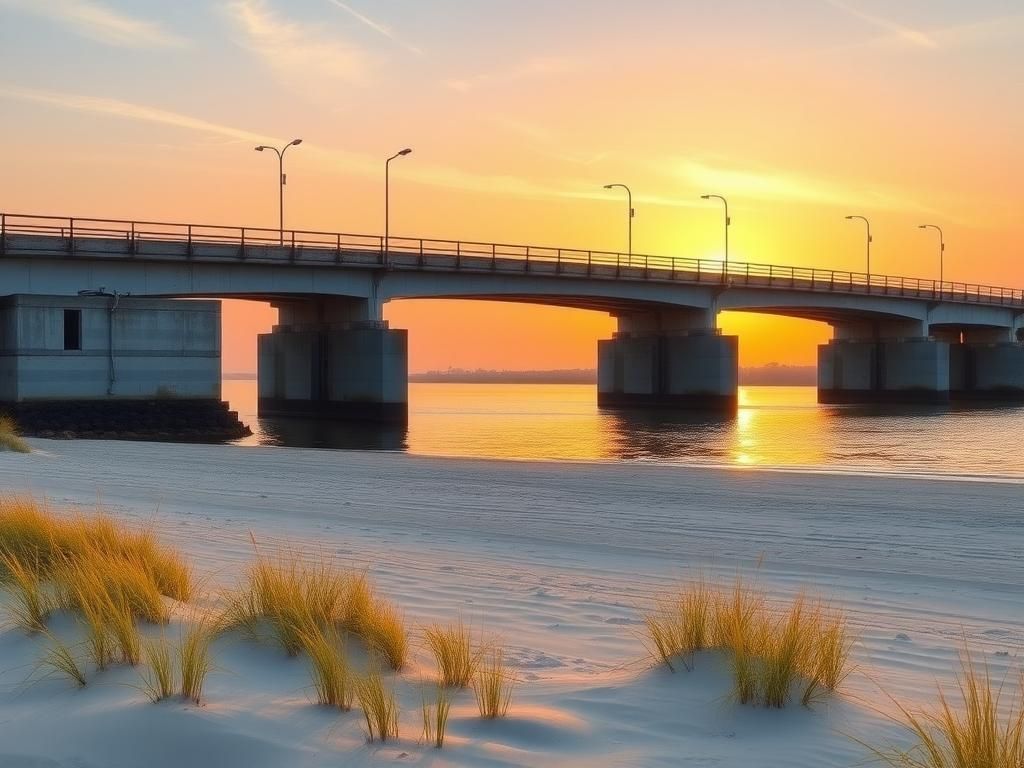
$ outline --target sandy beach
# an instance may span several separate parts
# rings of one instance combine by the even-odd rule
[[[236,581],[253,555],[250,533],[262,543],[328,553],[341,565],[367,569],[380,592],[401,606],[413,631],[413,663],[395,681],[402,704],[401,739],[385,745],[367,743],[359,713],[327,713],[314,706],[306,664],[273,648],[237,639],[217,640],[204,705],[150,704],[137,688],[137,670],[111,669],[80,691],[61,679],[36,679],[42,642],[9,625],[0,634],[0,764],[19,768],[214,765],[234,766],[425,765],[438,766],[854,766],[870,757],[858,740],[879,745],[907,738],[891,720],[891,696],[908,703],[933,701],[936,682],[950,682],[963,642],[998,675],[1014,667],[1024,634],[1022,489],[1020,483],[809,473],[698,469],[659,466],[506,462],[424,458],[399,454],[111,442],[33,440],[31,455],[0,454],[0,488],[6,493],[31,493],[65,510],[103,507],[116,516],[153,527],[162,539],[184,551],[205,579],[206,600]],[[726,585],[739,574],[779,599],[807,591],[846,610],[857,638],[854,671],[840,692],[806,709],[796,704],[778,711],[735,704],[722,660],[707,655],[692,672],[671,673],[651,660],[642,643],[642,615],[655,596],[698,576]],[[518,679],[508,719],[481,722],[471,692],[456,696],[444,750],[420,745],[420,683],[434,673],[416,628],[457,617],[502,640]]]

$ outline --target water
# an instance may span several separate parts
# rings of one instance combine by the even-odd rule
[[[1024,479],[1024,453],[1020,441],[1024,428],[1024,407],[892,406],[818,406],[814,387],[741,387],[739,413],[729,418],[686,413],[602,411],[597,408],[595,388],[589,385],[447,384],[410,383],[410,415],[408,427],[342,424],[311,420],[256,419],[256,382],[225,381],[223,394],[255,433],[239,444],[405,451],[414,454],[528,460],[628,461],[909,474],[946,474]]]

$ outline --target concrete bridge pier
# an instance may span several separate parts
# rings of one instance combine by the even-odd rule
[[[869,322],[834,324],[834,339],[818,349],[818,402],[827,404],[850,403],[931,403],[948,401],[950,396],[950,347],[948,343],[928,335],[926,322],[907,319],[903,321]]]
[[[947,329],[932,331],[950,345],[950,390],[952,399],[974,401],[1024,401],[1024,343],[1018,340],[1013,328],[981,328]]]
[[[621,315],[618,319],[619,329],[614,338],[598,341],[598,404],[602,407],[648,407],[729,411],[737,408],[738,364],[738,339],[734,336],[722,336],[715,326],[715,312],[709,310],[668,310],[655,312]]]
[[[391,330],[381,318],[379,304],[363,299],[333,298],[314,298],[276,303],[280,321],[271,333],[260,335],[258,341],[258,387],[260,416],[296,416],[342,420],[404,423],[408,417],[408,344],[406,330]]]

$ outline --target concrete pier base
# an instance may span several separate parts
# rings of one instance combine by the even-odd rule
[[[258,343],[258,387],[260,416],[301,416],[343,420],[403,423],[408,417],[407,352],[407,331],[390,329],[378,327],[316,328],[277,327],[272,333],[259,336]]]
[[[950,399],[950,344],[929,338],[903,338],[899,339],[837,339],[818,347],[818,401],[825,404],[890,402],[895,403],[942,403]]]
[[[950,346],[950,383],[951,397],[956,400],[1018,402],[1024,402],[1024,344],[1017,342],[993,342],[954,344]]]
[[[723,336],[714,331],[693,331],[672,335],[642,335],[620,334],[613,339],[598,341],[598,404],[602,407],[625,407],[693,409],[725,411],[735,410],[737,406],[738,366],[738,338],[733,336]]]

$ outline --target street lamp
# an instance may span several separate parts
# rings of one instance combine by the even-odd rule
[[[385,250],[383,262],[386,266],[390,260],[389,233],[389,204],[390,194],[389,189],[390,163],[397,158],[406,156],[412,153],[412,148],[404,148],[387,159],[385,165]]]
[[[729,244],[729,228],[731,224],[731,219],[728,210],[728,202],[725,197],[715,194],[705,194],[700,197],[705,200],[716,199],[721,200],[724,205],[725,215],[725,253],[723,270],[724,274],[728,274]]]
[[[945,246],[943,230],[938,225],[928,224],[919,225],[919,229],[934,229],[939,233],[940,253],[940,291],[943,282],[944,272],[944,256]]]
[[[632,197],[630,188],[627,185],[619,183],[604,185],[604,189],[610,190],[616,188],[620,188],[625,190],[627,194],[628,216],[628,254],[631,261],[632,251],[632,220],[635,216],[635,211],[632,204]]]
[[[867,268],[867,282],[869,290],[871,285],[871,244],[873,240],[871,233],[870,221],[865,217],[861,215],[847,215],[846,220],[860,220],[865,222],[867,235],[866,240]]]
[[[256,151],[261,152],[268,149],[273,151],[277,154],[279,161],[279,186],[280,190],[279,197],[279,218],[280,244],[283,245],[284,217],[284,187],[286,183],[286,178],[283,167],[284,155],[289,147],[296,146],[302,143],[302,138],[297,138],[290,142],[281,149],[267,145],[260,145],[254,148]]]

